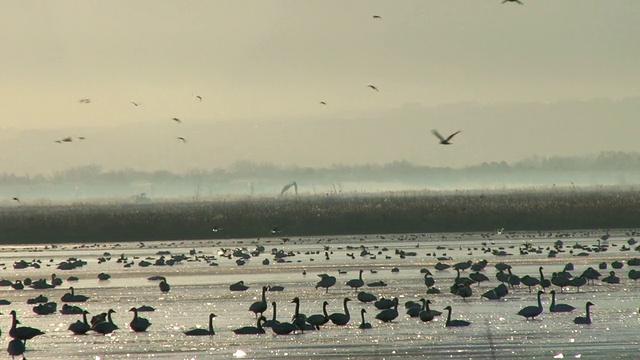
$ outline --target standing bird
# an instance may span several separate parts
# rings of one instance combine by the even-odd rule
[[[260,301],[257,301],[251,304],[249,310],[250,311],[254,312],[257,319],[259,313],[262,316],[265,310],[266,311],[267,310],[267,306],[266,295],[267,287],[263,285],[262,290],[262,296]]]
[[[365,316],[363,315],[367,312],[366,311],[363,307],[361,310],[361,316],[362,320],[360,325],[359,326],[360,329],[371,329],[372,327],[373,326],[369,323],[365,321]]]
[[[329,302],[325,301],[323,303],[323,313],[321,314],[316,314],[309,316],[306,318],[306,322],[314,326],[319,330],[319,327],[326,324],[329,320],[326,308]]]
[[[129,325],[132,330],[136,332],[145,332],[148,327],[152,325],[151,324],[148,319],[141,317],[138,316],[138,312],[137,308],[133,307],[128,311],[130,311],[134,313],[134,317],[130,323]]]
[[[347,302],[352,300],[348,298],[345,298],[343,302],[344,313],[333,313],[328,317],[330,321],[331,321],[336,325],[342,326],[347,324],[350,320],[350,316],[349,311],[347,306]]]
[[[197,328],[191,330],[185,331],[184,334],[188,336],[200,336],[211,335],[215,335],[215,332],[213,328],[213,319],[217,316],[213,313],[212,312],[209,316],[209,329]]]
[[[440,144],[445,145],[451,145],[450,140],[456,135],[462,131],[458,131],[450,135],[446,138],[443,137],[438,131],[434,129],[432,132],[440,141]]]
[[[325,288],[327,293],[328,293],[329,286],[330,287],[334,286],[336,282],[336,278],[327,274],[320,274],[319,277],[321,277],[321,280],[317,282],[315,288],[323,287]]]
[[[517,314],[518,315],[525,317],[525,319],[533,319],[541,314],[543,310],[543,308],[541,304],[541,296],[544,292],[540,290],[541,291],[538,291],[537,297],[538,305],[536,306],[528,306],[521,309]]]
[[[9,334],[12,338],[17,339],[23,340],[26,347],[26,341],[36,336],[45,334],[44,332],[38,329],[30,327],[15,327],[19,323],[16,317],[16,312],[17,311],[13,310],[9,313],[12,317],[12,325]]]
[[[24,358],[24,353],[26,349],[25,344],[26,343],[19,339],[14,339],[9,342],[9,343],[7,347],[7,351],[9,355],[11,355],[13,360],[14,359],[16,355],[17,356],[23,355],[23,360]]]
[[[361,287],[364,286],[364,282],[362,278],[362,275],[364,270],[361,269],[359,272],[359,278],[355,279],[352,279],[347,282],[346,285],[351,287],[352,288],[356,291]]]
[[[376,86],[372,85],[368,85],[368,87],[377,92],[379,92],[379,90]]]
[[[594,305],[596,305],[590,302],[586,302],[586,316],[582,317],[581,316],[577,317],[573,320],[575,324],[587,324],[587,325],[592,323],[590,315],[590,307]]]

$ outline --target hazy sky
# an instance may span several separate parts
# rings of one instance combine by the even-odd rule
[[[262,157],[277,163],[317,166],[341,162],[332,149],[358,154],[349,163],[375,163],[406,159],[424,164],[461,166],[500,158],[511,161],[535,154],[526,146],[521,152],[487,141],[487,137],[507,130],[476,123],[475,133],[463,127],[474,118],[471,112],[466,119],[425,117],[419,129],[428,143],[436,140],[428,131],[434,127],[446,132],[463,129],[454,146],[475,142],[466,155],[441,149],[436,143],[427,150],[440,152],[430,158],[411,157],[412,151],[425,151],[423,144],[408,145],[400,132],[383,151],[367,151],[363,141],[384,137],[385,126],[366,126],[366,119],[402,124],[405,119],[380,117],[407,114],[409,109],[439,109],[442,105],[473,102],[486,106],[515,103],[560,103],[572,100],[575,106],[595,98],[618,100],[640,98],[640,5],[637,0],[522,0],[525,4],[501,4],[499,0],[382,1],[378,0],[132,1],[0,1],[0,141],[21,146],[1,148],[2,171],[43,172],[91,163],[146,169],[183,170],[190,167],[225,166],[234,161]],[[615,125],[615,133],[606,134],[609,117],[604,113],[600,125],[550,128],[547,120],[537,126],[532,116],[512,117],[511,128],[526,128],[528,137],[517,138],[519,143],[535,139],[543,155],[566,155],[607,150],[638,151],[637,147],[621,144],[616,135],[640,132],[640,119]],[[297,141],[294,134],[251,137],[260,146],[244,152],[227,144],[247,142],[247,133],[215,131],[215,124],[266,127],[272,122],[298,122],[306,143]],[[53,134],[70,135],[73,128],[93,135],[85,141],[122,129],[121,138],[100,138],[89,153],[76,149],[62,152],[56,147],[76,144],[53,144]],[[578,131],[596,143],[571,150],[567,142],[547,140],[547,134],[560,132],[559,140]],[[329,145],[307,153],[301,150],[313,140]],[[325,120],[334,132],[312,136]],[[181,158],[166,159],[180,145]],[[155,153],[147,148],[157,143],[166,144]],[[339,126],[357,118],[359,126]],[[178,143],[176,136],[188,137],[187,145]],[[81,98],[91,98],[90,104],[78,103]],[[171,120],[174,116],[184,120],[180,125]],[[379,88],[379,93],[367,87],[371,83]],[[409,135],[415,128],[402,128]]]

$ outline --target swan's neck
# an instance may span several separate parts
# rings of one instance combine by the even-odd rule
[[[451,320],[451,314],[452,310],[450,309],[448,309],[448,313],[446,322],[447,326],[450,322]]]
[[[262,295],[262,302],[265,303],[266,303],[266,290],[267,289],[263,288]]]
[[[273,309],[273,315],[272,319],[275,323],[276,319],[276,305],[275,301],[272,305]]]
[[[538,307],[540,308],[542,307],[541,300],[541,294],[542,293],[538,292]]]
[[[209,319],[209,331],[212,335],[213,334],[215,333],[213,329],[213,317],[210,316]]]
[[[359,280],[363,281],[361,280],[363,280],[362,277],[363,271],[361,270],[359,274]]]
[[[86,312],[83,312],[83,320],[84,324],[88,325],[87,316]]]
[[[365,314],[363,310],[361,313],[362,322],[364,325],[365,321],[365,317],[364,314]]]
[[[544,279],[544,275],[542,269],[542,268],[539,269],[540,277],[541,281],[545,280]]]
[[[347,302],[345,299],[344,304],[344,310],[346,315],[349,316],[349,311],[347,306]]]
[[[329,316],[326,309],[327,305],[326,301],[323,305],[323,314],[325,317],[326,319]]]
[[[113,324],[112,318],[111,314],[113,313],[109,312],[108,311],[107,318],[109,323]]]

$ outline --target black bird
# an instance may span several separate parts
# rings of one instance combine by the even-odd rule
[[[142,103],[139,103],[131,101],[130,103],[137,107],[138,106]]]
[[[458,131],[450,135],[446,138],[443,137],[438,131],[434,129],[432,132],[435,136],[439,138],[440,142],[440,144],[445,145],[449,145],[451,144],[450,141],[454,136],[461,132],[462,131]]]
[[[373,15],[373,19],[381,19],[381,16],[377,15]]]
[[[503,0],[502,3],[503,4],[509,2],[517,3],[521,5],[523,5],[523,3],[519,0]]]
[[[188,142],[187,141],[184,137],[177,137],[176,139],[180,140],[184,143]]]
[[[320,101],[321,106],[322,105],[326,105],[325,106],[328,104],[324,101]]]
[[[196,98],[201,102],[203,98],[201,96],[197,95]]]
[[[91,102],[91,99],[87,98],[83,98],[79,100],[80,103],[87,104]]]
[[[368,87],[376,91],[377,92],[379,92],[379,90],[376,86],[372,85],[368,85]]]
[[[181,123],[182,122],[181,119],[177,118],[178,117],[173,117],[172,120],[178,123]]]
[[[20,203],[20,199],[17,197],[13,197],[12,199],[18,203]]]

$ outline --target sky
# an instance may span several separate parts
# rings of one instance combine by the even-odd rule
[[[640,131],[636,104],[640,98],[640,7],[635,0],[604,1],[566,0],[522,0],[524,5],[497,0],[397,1],[365,0],[157,1],[0,1],[0,172],[44,173],[93,163],[109,169],[127,168],[183,171],[193,168],[224,167],[243,160],[302,166],[327,166],[338,163],[361,164],[407,160],[423,165],[460,167],[488,161],[515,161],[535,155],[568,156],[605,151],[638,151],[633,135]],[[445,133],[462,130],[450,147],[439,146],[430,130],[436,128]],[[86,136],[71,143],[54,143],[67,136]],[[592,114],[593,103],[602,105]]]

